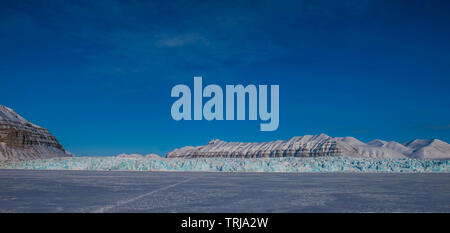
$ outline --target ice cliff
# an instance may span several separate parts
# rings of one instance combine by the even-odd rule
[[[218,157],[212,158],[171,158],[153,157],[149,158],[139,157],[73,157],[31,160],[4,163],[0,163],[0,169],[25,169],[48,170],[93,170],[108,171],[112,170],[135,171],[191,171],[214,172],[403,172],[407,173],[414,172],[442,172],[446,173],[450,172],[450,160],[422,160],[404,158],[398,159],[357,158],[345,156],[321,157],[312,158],[300,157],[256,158],[222,158]]]

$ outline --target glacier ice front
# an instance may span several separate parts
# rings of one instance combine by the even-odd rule
[[[151,157],[147,158],[117,157],[71,157],[31,160],[25,161],[4,163],[0,164],[0,169],[25,169],[48,170],[96,170],[107,171],[114,170],[137,171],[196,171],[219,172],[441,172],[446,173],[450,172],[450,160],[422,160],[402,158],[398,159],[386,158],[382,159],[366,158],[358,158],[343,156],[341,157],[323,157],[307,158],[291,157],[269,158],[188,158],[161,158]]]

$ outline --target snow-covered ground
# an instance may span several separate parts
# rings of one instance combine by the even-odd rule
[[[24,169],[47,170],[100,170],[104,171],[117,170],[146,171],[193,171],[222,172],[405,172],[409,173],[414,172],[433,172],[450,173],[450,160],[434,160],[399,158],[395,159],[391,158],[357,158],[345,156],[323,157],[315,157],[311,158],[297,157],[261,158],[221,158],[217,157],[211,158],[164,158],[156,156],[121,155],[116,157],[69,157],[45,159],[41,159],[4,163],[0,163],[0,169]]]
[[[76,171],[0,170],[0,212],[450,212],[450,173],[413,173],[409,174],[389,173],[229,173],[193,172],[156,172],[106,171]]]

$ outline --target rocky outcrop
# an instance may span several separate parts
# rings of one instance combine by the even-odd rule
[[[53,135],[50,134],[47,130],[28,121],[9,108],[4,106],[0,105],[0,162],[45,158],[71,156],[73,156],[64,149]]]
[[[269,142],[256,143],[227,142],[215,139],[203,146],[199,146],[195,147],[189,146],[173,150],[166,155],[170,158],[227,157],[253,158],[270,157],[308,157],[331,156],[344,156],[370,158],[404,158],[427,159],[450,159],[450,145],[437,139],[431,140],[415,140],[404,145],[393,141],[389,142],[378,140],[372,141],[366,144],[352,137],[339,137],[333,138],[321,133],[320,135],[307,135],[298,137],[294,137],[288,140],[281,140]]]

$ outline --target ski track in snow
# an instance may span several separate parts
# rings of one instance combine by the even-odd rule
[[[179,182],[160,188],[144,194],[131,198],[119,201],[112,205],[108,205],[97,209],[91,212],[94,213],[103,213],[115,208],[119,207],[138,200],[151,195],[160,191],[166,190],[176,186],[199,178],[201,176],[197,176],[195,177],[189,178]]]

